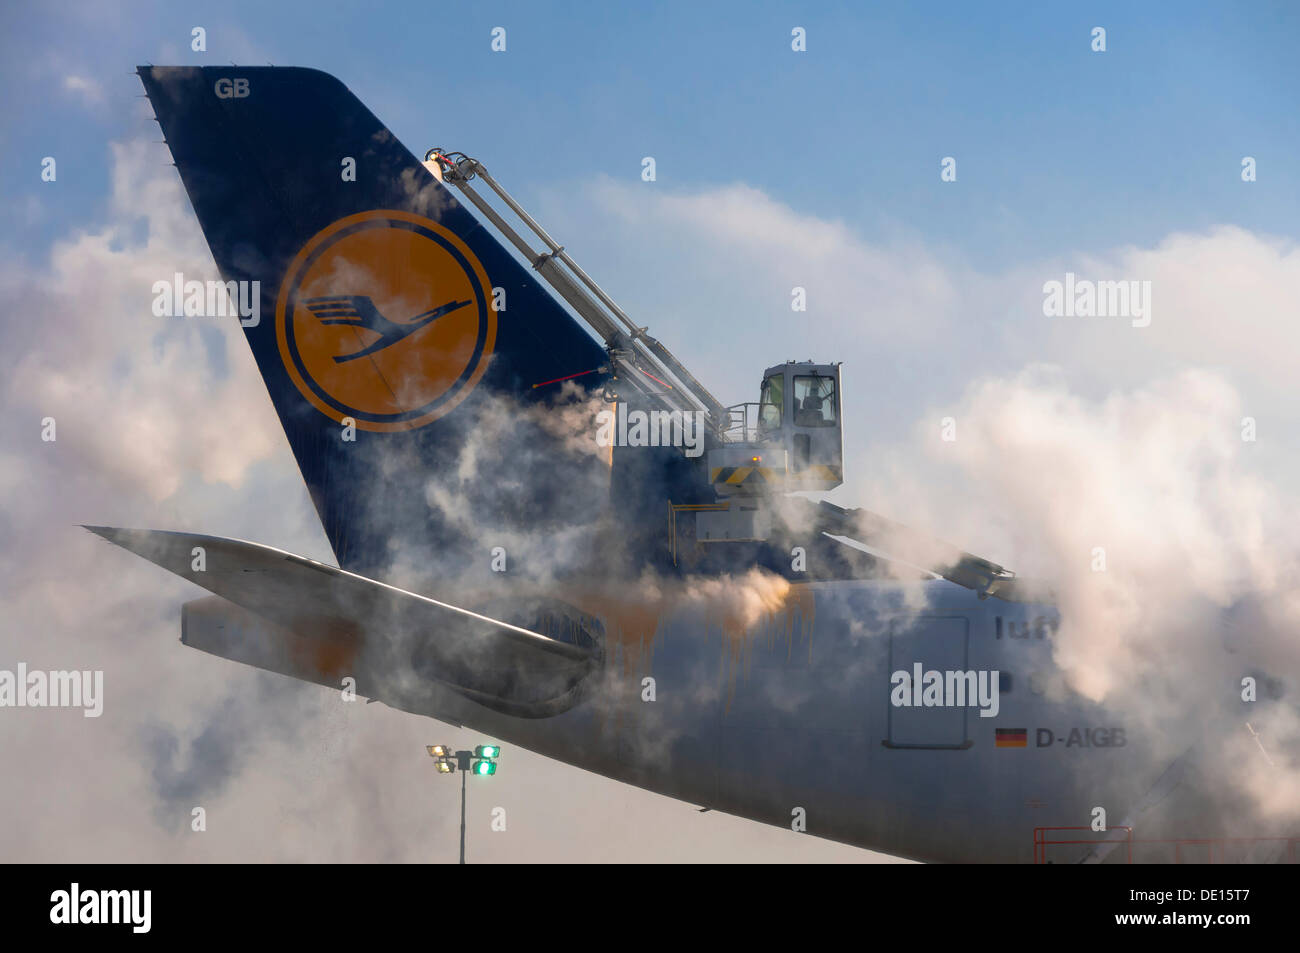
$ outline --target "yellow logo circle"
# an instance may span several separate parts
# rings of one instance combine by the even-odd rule
[[[318,410],[337,421],[351,417],[359,429],[382,432],[415,429],[436,420],[456,407],[477,386],[495,346],[496,320],[487,273],[465,244],[449,230],[420,216],[397,210],[376,210],[342,218],[310,239],[287,269],[277,301],[276,328],[280,357],[298,389]]]

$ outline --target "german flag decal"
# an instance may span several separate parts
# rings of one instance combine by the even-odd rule
[[[1022,748],[1027,746],[1027,729],[995,729],[996,741],[996,747],[1011,747]]]

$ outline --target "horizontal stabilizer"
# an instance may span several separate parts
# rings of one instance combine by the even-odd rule
[[[205,599],[191,605],[183,642],[223,656],[336,687],[345,674],[356,677],[358,691],[402,708],[419,707],[421,686],[430,678],[492,708],[529,718],[552,714],[571,705],[579,685],[599,661],[598,648],[560,641],[532,631],[264,545],[200,534],[87,526],[94,533],[202,587],[272,625],[256,633],[234,616],[226,629],[196,628],[214,611]],[[249,638],[278,638],[283,643],[278,654],[263,646],[247,647]]]
[[[334,688],[340,688],[339,680],[345,675],[354,674],[332,664],[330,640],[304,636],[277,625],[218,596],[206,596],[182,604],[181,641],[184,645],[224,658],[270,671]]]

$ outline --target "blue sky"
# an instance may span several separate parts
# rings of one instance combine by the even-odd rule
[[[1300,35],[1300,9],[1292,4],[1092,4],[1090,11],[1052,4],[625,4],[480,3],[456,11],[427,4],[332,5],[234,2],[217,5],[127,3],[111,13],[96,5],[60,4],[2,15],[0,74],[9,102],[3,120],[6,244],[32,256],[71,225],[94,216],[107,193],[107,141],[147,133],[131,70],[137,62],[223,63],[231,61],[316,66],[340,76],[415,152],[435,143],[480,154],[525,198],[538,183],[533,164],[544,161],[548,183],[635,178],[643,155],[655,155],[662,187],[692,189],[744,181],[813,216],[842,219],[867,239],[914,236],[984,269],[1024,255],[1149,243],[1169,231],[1226,222],[1274,234],[1292,234],[1300,217],[1300,76],[1294,51]],[[60,189],[41,188],[38,163],[47,154],[60,159]],[[35,199],[42,210],[33,230],[16,230],[13,210]],[[91,80],[103,94],[92,100],[63,87],[70,74]],[[1244,189],[1238,170],[1242,155],[1257,157],[1260,181]],[[939,182],[939,160],[950,155],[958,159],[958,182]],[[199,24],[208,31],[208,53],[190,52],[189,30]],[[495,25],[507,29],[507,53],[492,53],[489,33]],[[790,51],[791,27],[807,29],[808,52]],[[1090,29],[1107,28],[1107,52],[1090,50]]]

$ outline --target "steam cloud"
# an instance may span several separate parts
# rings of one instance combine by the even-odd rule
[[[894,477],[879,486],[871,500],[901,513],[925,513],[931,528],[1021,572],[1051,582],[1062,616],[1053,652],[1075,691],[1137,719],[1152,734],[1167,740],[1163,753],[1172,759],[1188,743],[1196,746],[1201,785],[1245,797],[1268,827],[1300,819],[1300,765],[1297,761],[1296,675],[1299,671],[1300,539],[1294,490],[1263,479],[1250,459],[1257,446],[1243,438],[1243,400],[1221,373],[1194,369],[1090,401],[1072,392],[1061,367],[1033,366],[1014,376],[984,379],[972,385],[958,405],[956,441],[940,441],[933,413],[916,430],[914,448],[899,450]],[[1250,676],[1264,684],[1258,704],[1242,704],[1242,678]],[[953,489],[918,498],[914,486]]]
[[[12,311],[36,316],[6,332],[20,362],[5,386],[0,521],[7,649],[35,665],[106,669],[108,739],[85,724],[29,721],[0,740],[6,761],[31,767],[1,794],[5,815],[28,822],[5,828],[0,853],[10,858],[247,858],[277,846],[275,856],[413,859],[409,830],[427,821],[426,775],[406,770],[406,753],[429,741],[427,723],[375,707],[345,711],[328,692],[259,674],[302,707],[298,714],[272,702],[237,667],[175,649],[175,606],[198,593],[73,528],[77,521],[185,528],[259,539],[320,559],[329,554],[241,333],[177,320],[161,327],[147,315],[152,282],[179,269],[197,280],[217,277],[163,147],[116,145],[110,224],[56,244],[48,270],[0,273]],[[1070,371],[1039,367],[979,381],[959,400],[931,412],[910,440],[871,445],[871,477],[852,487],[853,500],[1053,584],[1063,612],[1056,650],[1077,691],[1164,728],[1202,707],[1222,716],[1223,735],[1203,738],[1200,776],[1221,786],[1227,803],[1275,826],[1295,822],[1300,793],[1296,622],[1300,621],[1295,492],[1284,476],[1266,479],[1250,457],[1266,446],[1241,441],[1241,419],[1255,406],[1229,371],[1173,371],[1085,398]],[[1282,315],[1237,365],[1259,358],[1274,396],[1289,382],[1287,312],[1259,289],[1294,286],[1297,255],[1238,231],[1172,239],[1112,272],[1153,275],[1163,314],[1186,314],[1196,342],[1224,335],[1197,307],[1195,282],[1172,298],[1159,278],[1186,268],[1209,273],[1234,254],[1232,294],[1255,310]],[[574,454],[590,454],[585,401],[566,389],[557,415],[502,405],[477,422],[448,480],[434,481],[412,511],[459,519],[460,482],[481,474],[508,427],[560,428]],[[839,251],[834,275],[857,274],[860,254],[904,310],[925,310],[928,329],[944,328],[953,283],[932,260],[891,284],[898,261],[835,228],[820,230],[806,220],[793,223]],[[753,573],[672,593],[662,579],[636,579],[645,598],[695,601],[729,626],[751,627],[785,598],[784,579]],[[704,244],[666,242],[698,261],[739,233],[718,223],[762,220],[743,234],[790,233],[789,210],[730,190],[715,200],[664,207],[653,221],[661,228],[708,210]],[[536,582],[590,560],[592,536],[504,530],[500,543],[536,572]],[[250,823],[240,838],[147,841],[199,794]],[[394,582],[437,595],[464,579],[466,569],[398,551],[389,567]],[[80,752],[83,785],[69,785],[50,775],[51,751]],[[293,727],[314,716],[324,745],[301,752]],[[1239,703],[1240,677],[1258,677],[1261,701],[1248,709]],[[940,443],[932,422],[949,413],[958,418],[958,440]],[[59,442],[42,446],[36,421],[47,414],[59,419]],[[326,849],[314,835],[324,817],[348,834]],[[1180,342],[1170,353],[1209,364],[1201,345]],[[866,401],[846,413],[850,435],[868,419]],[[314,801],[292,783],[311,774],[322,781]],[[1095,547],[1105,548],[1106,572],[1092,571]],[[124,833],[104,833],[102,819],[111,814]],[[862,301],[860,291],[839,286],[844,301]],[[394,806],[390,791],[412,791]]]

